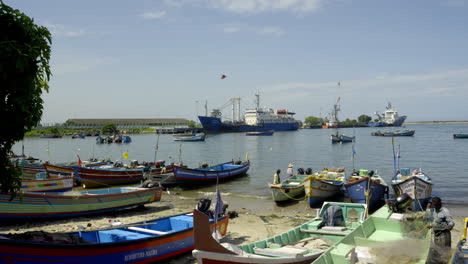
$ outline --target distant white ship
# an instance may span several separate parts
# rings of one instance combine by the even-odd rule
[[[372,127],[376,127],[397,126],[401,126],[404,122],[406,120],[406,116],[399,116],[398,111],[395,110],[392,106],[390,102],[388,102],[388,104],[386,108],[387,110],[382,114],[378,113],[380,112],[375,112],[378,118],[378,121],[374,122],[369,122],[366,126]]]

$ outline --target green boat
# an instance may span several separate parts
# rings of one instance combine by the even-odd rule
[[[302,199],[305,197],[305,193],[304,182],[309,175],[295,175],[290,177],[278,184],[268,184],[269,187],[272,193],[272,197],[275,202],[281,202],[290,200],[294,200],[298,197],[300,197],[296,199]]]
[[[357,263],[397,263],[401,264],[410,263],[418,263],[425,264],[429,256],[432,234],[431,230],[426,227],[430,219],[427,212],[408,213],[402,214],[392,212],[387,205],[385,205],[369,217],[362,224],[336,244],[331,247],[314,262],[314,264],[334,264]]]
[[[468,138],[468,133],[460,133],[456,134],[453,134],[453,137],[456,138]]]
[[[193,256],[196,257],[199,264],[207,263],[212,264],[238,264],[243,263],[258,264],[262,263],[277,264],[309,264],[318,257],[329,247],[338,242],[358,228],[364,220],[365,216],[366,208],[365,204],[330,202],[326,202],[322,207],[317,217],[301,225],[281,234],[259,241],[239,246],[227,243],[218,243],[212,236],[208,224],[208,219],[201,213],[195,210],[194,213],[194,232],[195,248],[192,252]]]

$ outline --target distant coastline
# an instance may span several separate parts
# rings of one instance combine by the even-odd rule
[[[468,124],[468,121],[419,121],[417,122],[407,122],[403,123],[406,125],[421,124]]]

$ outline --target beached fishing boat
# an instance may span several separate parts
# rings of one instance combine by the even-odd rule
[[[81,184],[83,188],[99,187],[103,187],[116,185],[131,184],[139,183],[144,180],[143,168],[131,169],[124,167],[115,167],[107,169],[95,168],[88,168],[73,166],[74,173],[76,178]]]
[[[250,167],[250,161],[243,162],[239,161],[235,162],[231,161],[212,166],[205,164],[197,168],[190,168],[177,165],[174,165],[174,175],[178,184],[188,184],[192,185],[214,183],[218,180],[222,181],[231,179],[240,176],[245,175]]]
[[[428,202],[431,197],[432,191],[432,181],[430,177],[423,173],[421,169],[412,171],[410,174],[410,168],[401,168],[397,174],[392,178],[391,185],[394,191],[396,198],[402,194],[407,193],[413,200],[413,204],[412,209],[415,211],[421,211],[425,210]]]
[[[247,264],[245,263],[254,264],[269,263],[276,264],[310,264],[317,258],[330,246],[341,240],[342,238],[351,233],[364,221],[365,215],[365,205],[349,203],[325,203],[322,207],[318,216],[310,221],[281,234],[260,241],[238,246],[227,243],[218,243],[212,236],[208,224],[208,217],[204,214],[196,210],[194,212],[194,232],[195,248],[192,252],[193,256],[196,257],[199,264]]]
[[[396,131],[388,131],[380,132],[382,131],[371,132],[371,135],[374,136],[392,137],[403,136],[412,136],[415,134],[415,130],[409,130],[407,129],[403,131],[398,130]]]
[[[467,241],[468,225],[468,218],[465,218],[464,223],[463,231],[463,235],[462,236],[457,244],[456,249],[455,249],[449,262],[451,264],[467,264],[468,262],[468,245]]]
[[[317,208],[321,206],[323,202],[336,197],[341,194],[341,190],[346,179],[344,169],[336,169],[332,168],[328,171],[323,171],[319,173],[314,173],[313,175],[309,175],[305,181],[305,190],[308,200],[310,208]]]
[[[21,190],[24,192],[64,192],[72,190],[74,185],[74,178],[72,175],[66,176],[50,177],[46,172],[41,172],[36,175],[36,179],[24,180],[21,181]]]
[[[299,197],[299,199],[304,198],[305,195],[304,180],[309,176],[304,174],[299,174],[290,177],[278,184],[273,184],[269,183],[268,185],[271,191],[273,200],[276,202],[281,202],[290,200],[295,199]]]
[[[254,131],[250,132],[246,132],[246,136],[270,136],[274,134],[274,131]]]
[[[432,231],[425,227],[428,223],[427,221],[428,217],[418,215],[418,213],[407,214],[393,213],[386,204],[373,214],[358,227],[336,244],[332,246],[313,263],[318,264],[377,263],[413,263],[424,264],[428,260],[432,236]]]
[[[205,139],[205,133],[184,133],[182,134],[173,134],[173,140],[176,141],[204,141]]]
[[[468,133],[460,133],[456,134],[453,134],[453,137],[456,138],[468,138]]]
[[[353,202],[358,203],[364,203],[368,205],[369,212],[371,213],[375,211],[385,204],[385,195],[389,196],[388,195],[388,186],[383,178],[379,175],[373,172],[369,173],[369,171],[365,169],[360,169],[358,173],[353,173],[353,175],[349,177],[348,181],[344,184],[346,191],[347,195]]]
[[[11,194],[7,193],[0,193],[0,221],[27,220],[25,219],[44,218],[71,217],[85,215],[114,211],[131,207],[140,206],[145,204],[159,201],[162,193],[162,188],[158,187],[151,188],[135,187],[121,187],[87,191],[75,191],[51,193],[23,192],[10,201]]]
[[[0,260],[7,260],[11,263],[17,263],[22,260],[26,263],[94,263],[98,264],[107,263],[156,263],[164,259],[182,254],[193,249],[194,245],[193,236],[193,213],[188,213],[141,222],[111,227],[107,229],[91,231],[81,231],[69,233],[46,233],[38,231],[19,234],[1,234],[0,243]],[[222,236],[226,233],[229,217],[223,216],[215,223]],[[47,238],[40,241],[24,240],[28,237]],[[210,219],[210,228],[214,227],[213,219]]]

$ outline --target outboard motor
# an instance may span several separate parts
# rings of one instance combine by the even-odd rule
[[[307,168],[305,172],[307,176],[308,175],[312,175],[312,168]]]
[[[404,193],[397,197],[390,205],[390,207],[393,212],[400,213],[404,213],[409,208],[410,208],[413,201],[413,199],[406,193]]]
[[[302,168],[298,168],[297,170],[299,175],[304,175],[304,169]]]
[[[211,217],[214,214],[209,210],[211,203],[211,199],[205,198],[201,198],[203,199],[200,199],[197,205],[196,209],[202,212]]]

